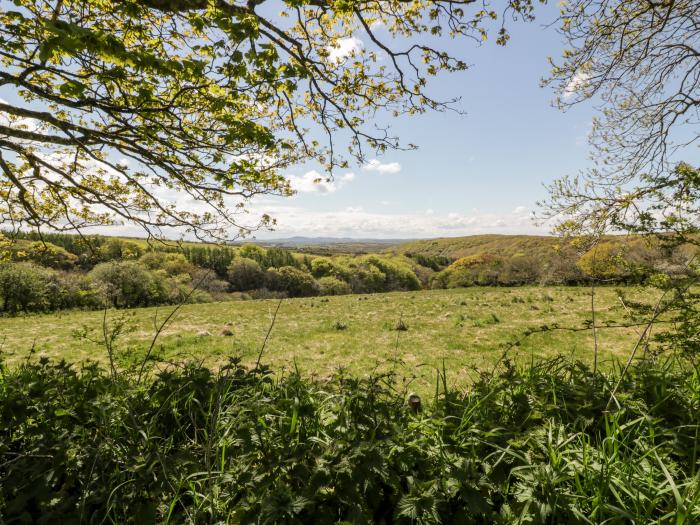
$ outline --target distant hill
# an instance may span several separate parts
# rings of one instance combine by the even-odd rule
[[[334,237],[316,237],[294,236],[295,237],[271,239],[262,239],[251,241],[260,245],[291,246],[309,246],[339,244],[369,244],[394,245],[406,242],[406,239],[386,239],[364,238]]]
[[[402,254],[433,256],[440,256],[455,260],[466,256],[486,254],[508,257],[519,255],[542,256],[551,256],[556,246],[562,243],[561,238],[550,236],[518,235],[506,235],[491,234],[460,237],[454,237],[409,241],[390,247],[387,251],[398,254]]]
[[[260,239],[246,240],[236,244],[253,243],[265,247],[275,247],[288,249],[303,253],[322,255],[344,254],[357,255],[362,254],[383,252],[392,246],[406,242],[406,239],[381,239],[359,238],[313,237],[296,236],[287,238],[271,239]]]

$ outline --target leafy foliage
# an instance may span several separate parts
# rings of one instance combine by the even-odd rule
[[[317,295],[320,293],[319,285],[313,277],[307,272],[291,266],[284,266],[280,268],[272,268],[267,271],[265,277],[267,286],[270,290],[284,292],[290,297],[301,297]]]
[[[2,369],[0,384],[0,514],[8,522],[235,523],[575,523],[627,522],[694,523],[700,519],[699,467],[700,377],[697,369],[649,362],[633,367],[616,395],[623,409],[606,412],[610,384],[617,378],[592,373],[586,366],[559,358],[517,369],[506,362],[497,375],[483,374],[466,393],[450,390],[443,374],[434,401],[416,414],[405,405],[405,392],[393,390],[392,376],[358,379],[341,375],[322,383],[305,380],[296,375],[273,378],[268,369],[244,370],[235,359],[217,373],[195,365],[167,369],[140,386],[125,373],[112,380],[95,365],[76,370],[64,363],[28,362],[14,369]]]
[[[244,291],[251,290],[263,287],[265,283],[265,273],[256,260],[246,257],[237,257],[228,269],[228,280],[231,285],[232,290],[237,291]]]

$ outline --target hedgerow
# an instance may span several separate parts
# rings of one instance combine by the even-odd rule
[[[276,376],[267,368],[246,369],[235,359],[216,372],[195,364],[167,369],[143,381],[125,371],[113,378],[95,364],[78,368],[42,360],[2,369],[0,384],[0,523],[364,523],[699,523],[700,517],[699,462],[700,376],[696,368],[649,362],[633,366],[623,380],[612,407],[608,407],[614,376],[593,372],[584,365],[559,358],[520,368],[506,362],[496,374],[483,374],[466,391],[450,388],[443,372],[433,398],[406,404],[406,392],[391,374],[359,379],[340,374],[326,381],[311,381],[296,374]]]

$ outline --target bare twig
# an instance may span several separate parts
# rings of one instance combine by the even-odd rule
[[[116,379],[116,370],[114,361],[113,346],[113,338],[108,336],[107,319],[107,312],[109,308],[105,307],[103,312],[102,329],[105,348],[107,352],[112,380]]]
[[[402,320],[403,312],[401,312],[397,326],[397,334],[394,351],[394,355],[393,364],[394,368],[396,367],[398,358],[399,341],[400,339],[401,327],[403,323]]]
[[[597,373],[598,365],[598,350],[599,352],[598,342],[596,321],[595,298],[595,294],[596,284],[595,279],[591,279],[591,310],[592,330],[594,345],[594,350],[593,373]],[[595,255],[594,260],[595,262]]]
[[[279,310],[284,298],[280,298],[274,313],[269,327],[263,342],[256,361],[255,370],[256,371],[259,369],[260,363],[268,340],[275,323],[277,316]]]

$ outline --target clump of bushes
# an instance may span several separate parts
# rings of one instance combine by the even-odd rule
[[[545,255],[520,252],[509,255],[494,253],[483,253],[461,257],[445,267],[431,264],[418,254],[410,255],[419,264],[440,269],[428,277],[429,286],[433,288],[451,288],[475,286],[516,286],[528,284],[559,284],[572,285],[588,283],[592,281],[610,283],[647,283],[659,272],[675,275],[687,275],[689,271],[688,264],[698,249],[688,244],[666,245],[658,239],[619,236],[611,237],[587,249],[579,246],[581,239],[576,240]]]
[[[0,312],[11,315],[21,313],[44,312],[70,308],[96,309],[105,307],[128,308],[166,304],[175,304],[183,301],[196,302],[205,302],[212,299],[205,289],[219,286],[215,281],[203,279],[198,283],[194,283],[191,275],[187,273],[175,274],[174,266],[151,270],[139,261],[127,260],[116,260],[96,265],[89,273],[58,271],[29,262],[6,262],[0,264]],[[198,289],[193,289],[194,284],[198,285]]]
[[[140,383],[126,372],[113,379],[95,364],[76,369],[63,363],[27,362],[0,374],[0,515],[7,523],[338,523],[696,523],[700,521],[699,469],[700,381],[696,368],[647,363],[632,367],[622,382],[612,411],[608,409],[609,389],[619,378],[595,373],[582,364],[559,358],[519,369],[506,362],[497,375],[484,374],[465,392],[443,386],[415,412],[406,405],[406,394],[391,375],[361,379],[343,376],[317,383],[297,375],[273,376],[267,368],[247,370],[234,360],[217,372],[193,365],[166,370]]]
[[[7,243],[7,254],[9,259],[16,262],[31,262],[49,268],[63,270],[69,270],[73,269],[78,261],[78,257],[61,247],[48,242],[23,240],[17,240],[11,243]]]
[[[142,265],[132,261],[114,261],[106,263],[102,263],[96,266],[88,275],[102,290],[108,303],[115,308],[129,308],[162,303],[166,301],[166,291],[164,282]]]
[[[228,282],[230,283],[232,291],[248,291],[262,288],[265,284],[265,273],[258,262],[252,258],[240,256],[235,259],[228,268],[227,273]]]
[[[2,311],[13,314],[18,312],[37,311],[47,310],[51,306],[54,287],[54,273],[33,263],[8,263],[0,265],[0,296],[2,300]]]
[[[352,289],[348,283],[332,276],[325,276],[318,279],[319,290],[321,295],[327,296],[332,295],[343,295],[352,293]]]
[[[337,257],[333,258],[321,257],[297,260],[290,256],[284,256],[279,249],[275,252],[250,245],[244,245],[228,267],[227,278],[232,291],[251,291],[258,297],[266,297],[269,292],[284,294],[289,297],[300,297],[322,295],[340,295],[352,293],[372,293],[399,290],[416,290],[422,287],[414,269],[406,261],[396,257],[373,256],[357,257]],[[266,266],[273,262],[285,262],[294,263],[281,266]]]
[[[315,279],[308,273],[292,266],[284,266],[280,268],[271,268],[266,271],[266,282],[268,289],[273,291],[284,292],[290,297],[303,297],[319,295],[320,289],[319,285]]]

